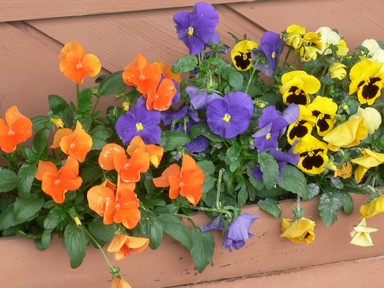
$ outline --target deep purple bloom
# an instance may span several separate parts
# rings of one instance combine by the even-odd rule
[[[188,106],[184,106],[177,110],[170,110],[162,111],[161,114],[162,119],[164,124],[165,125],[167,126],[171,124],[173,120],[178,119],[184,118],[187,114],[188,110]]]
[[[199,2],[195,4],[192,12],[182,11],[176,14],[173,19],[176,26],[176,30],[178,34],[178,38],[184,42],[189,49],[189,53],[195,55],[203,51],[206,45],[210,42],[217,41],[217,34],[215,31],[219,20],[219,16],[217,11],[211,4],[203,2]]]
[[[224,225],[224,221],[222,217],[219,216],[215,218],[207,225],[199,227],[201,231],[204,232],[215,230],[223,230],[225,226]]]
[[[208,147],[210,142],[209,141],[205,136],[201,135],[196,138],[192,140],[188,143],[183,146],[188,149],[191,153],[199,153],[203,151]]]
[[[285,132],[287,127],[298,119],[300,113],[300,109],[298,105],[293,104],[288,106],[283,113],[277,110],[275,106],[269,106],[264,109],[263,110],[258,122],[259,130],[251,136],[254,136],[255,145],[259,153],[264,152],[268,150],[273,150],[278,148],[278,138],[282,136]]]
[[[245,244],[248,239],[254,235],[250,230],[250,228],[253,223],[259,216],[255,214],[243,213],[236,218],[230,223],[224,244],[223,246],[231,251],[233,248],[237,250],[241,249]]]
[[[224,138],[232,138],[244,132],[248,129],[254,110],[252,99],[247,93],[241,92],[231,92],[222,98],[216,99],[209,103],[206,110],[207,122],[212,132]]]
[[[280,49],[283,47],[282,42],[280,38],[280,34],[274,32],[268,31],[264,33],[261,39],[260,44],[253,52],[253,58],[256,63],[256,69],[268,76],[272,76],[272,75],[276,68],[279,53],[281,53]]]
[[[193,86],[188,86],[185,90],[190,99],[190,101],[194,109],[198,110],[199,109],[205,109],[208,104],[212,101],[216,99],[221,98],[221,96],[215,93],[209,93],[205,91],[201,90],[197,87]]]
[[[135,136],[141,136],[142,140],[147,144],[154,144],[159,142],[161,138],[161,129],[159,126],[161,119],[161,113],[156,110],[149,110],[142,104],[134,106],[125,114],[119,117],[115,125],[115,128],[117,133],[125,145],[128,145]]]

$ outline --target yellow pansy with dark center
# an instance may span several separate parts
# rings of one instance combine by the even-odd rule
[[[350,76],[351,82],[349,86],[349,94],[351,95],[356,92],[357,92],[358,101],[362,104],[372,105],[381,95],[381,91],[384,86],[384,73],[382,70],[383,64],[374,61],[369,59],[363,59],[352,67],[350,71]]]
[[[240,40],[235,46],[232,50],[231,53],[231,58],[234,65],[237,70],[241,71],[245,71],[251,68],[252,66],[252,51],[258,47],[258,45],[256,42],[249,40]]]
[[[288,142],[292,145],[295,141],[302,139],[305,135],[310,134],[311,134],[313,125],[307,121],[303,120],[300,120],[290,125],[287,132],[287,138]]]
[[[311,114],[316,118],[316,122],[317,132],[320,136],[323,136],[333,129],[336,119],[335,119],[338,107],[338,105],[330,98],[321,96],[317,96],[312,103],[306,107],[311,111]]]
[[[319,140],[315,137],[309,134],[304,136],[300,142],[294,147],[294,153],[298,154],[300,155],[300,159],[297,167],[304,172],[310,174],[319,174],[323,172],[325,167],[329,160],[327,153],[328,151],[327,144]]]
[[[280,88],[280,91],[283,96],[283,102],[288,105],[291,104],[296,104],[307,105],[311,102],[309,95],[317,93],[321,86],[320,82],[315,76],[307,74],[305,71],[299,70],[295,70],[286,73],[281,76],[282,84]]]

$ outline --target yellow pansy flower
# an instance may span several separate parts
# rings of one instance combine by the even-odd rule
[[[298,49],[302,46],[303,40],[303,36],[306,32],[306,28],[303,26],[295,24],[291,24],[293,25],[288,26],[286,30],[286,36],[284,40],[287,45],[293,47],[294,49]]]
[[[362,180],[365,175],[365,174],[370,168],[375,167],[384,163],[384,154],[382,153],[375,152],[369,149],[364,149],[362,153],[364,155],[363,156],[352,160],[351,162],[355,164],[358,164],[359,166],[355,171],[355,179],[358,183]]]
[[[366,225],[366,220],[364,217],[357,226],[354,227],[353,232],[352,230],[350,234],[352,238],[351,242],[350,243],[358,246],[365,247],[373,246],[373,242],[371,238],[370,233],[377,232],[378,230],[379,229],[368,227]]]
[[[293,242],[298,243],[303,243],[310,244],[314,241],[315,237],[315,233],[314,231],[316,223],[308,218],[303,217],[295,220],[288,218],[282,218],[281,227],[282,234],[280,236],[288,239]]]
[[[346,70],[347,66],[339,62],[336,62],[332,64],[329,69],[331,77],[331,78],[335,78],[341,80],[343,80],[347,74],[347,72]]]
[[[337,112],[338,106],[331,98],[327,97],[320,96],[316,96],[313,102],[307,106],[311,113],[316,119],[316,126],[318,135],[323,136],[333,129],[333,126],[336,121],[335,117]]]
[[[365,204],[361,205],[360,210],[361,216],[367,219],[368,219],[376,215],[384,212],[384,195],[382,195],[378,197]]]
[[[231,58],[234,65],[236,69],[240,71],[244,71],[248,70],[252,67],[252,63],[253,61],[251,55],[253,50],[257,48],[258,46],[259,45],[255,42],[250,40],[240,40],[234,47],[231,52]]]

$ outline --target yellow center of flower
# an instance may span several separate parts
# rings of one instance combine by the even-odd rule
[[[272,134],[268,133],[265,138],[268,140],[271,139],[271,135]]]
[[[142,123],[137,123],[136,126],[137,131],[140,131],[144,129],[144,127]]]
[[[11,130],[9,130],[8,133],[9,136],[13,136],[14,134],[15,133]]]
[[[224,121],[228,123],[228,121],[229,123],[231,119],[231,115],[227,114],[225,114],[223,118]]]
[[[77,69],[81,69],[83,66],[81,62],[78,62],[76,66]]]
[[[194,33],[194,28],[193,27],[189,27],[188,30],[188,35],[192,36]]]
[[[273,59],[276,58],[276,52],[272,52],[271,56]]]

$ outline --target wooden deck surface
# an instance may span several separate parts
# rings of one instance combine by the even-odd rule
[[[103,66],[103,73],[121,70],[140,52],[144,53],[150,61],[162,60],[171,66],[179,56],[187,54],[187,49],[177,38],[172,16],[181,9],[191,10],[194,1],[154,1],[110,1],[107,6],[102,0],[80,1],[38,0],[34,1],[20,0],[0,0],[0,97],[0,116],[11,105],[16,104],[28,116],[47,113],[47,95],[56,94],[69,99],[74,99],[74,85],[58,71],[58,54],[64,43],[74,39],[83,43],[88,51],[99,56]],[[373,38],[384,41],[384,2],[380,0],[332,0],[274,0],[264,1],[217,0],[211,1],[219,11],[220,19],[218,30],[222,38],[229,46],[234,43],[228,31],[240,36],[247,34],[248,38],[258,41],[265,30],[281,32],[289,25],[294,23],[303,25],[312,31],[323,25],[338,29],[345,37],[349,47],[353,48],[367,38]],[[92,85],[92,79],[82,85]]]

